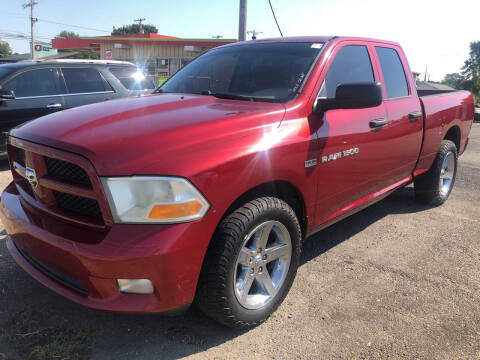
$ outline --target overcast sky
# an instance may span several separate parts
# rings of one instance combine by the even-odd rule
[[[341,35],[364,36],[396,41],[403,46],[413,71],[424,72],[427,67],[432,80],[441,80],[446,73],[458,72],[468,55],[470,41],[480,41],[480,0],[402,0],[272,0],[279,23],[285,36],[302,35]],[[132,23],[133,19],[141,17],[158,28],[160,34],[192,38],[209,38],[215,35],[222,35],[226,38],[236,38],[238,33],[238,0],[89,0],[77,1],[55,0],[35,0],[39,3],[35,8],[35,15],[40,21],[34,26],[41,40],[48,40],[62,30],[74,31],[85,36],[108,35],[112,28]],[[0,33],[9,32],[29,34],[30,28],[27,9],[23,9],[22,4],[29,0],[0,0]],[[271,37],[279,35],[268,5],[268,0],[248,0],[247,28],[263,32],[259,37]],[[28,52],[28,42],[24,40],[8,40],[15,51],[21,53]],[[81,26],[89,29],[57,24],[51,22]]]

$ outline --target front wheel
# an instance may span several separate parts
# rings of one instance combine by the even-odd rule
[[[457,157],[458,159],[457,149],[454,143],[449,140],[443,140],[433,164],[430,170],[423,176],[415,180],[414,184],[415,196],[418,201],[436,206],[444,203],[448,198],[452,190],[455,181],[457,169]]]
[[[230,327],[243,328],[255,326],[267,319],[269,315],[275,311],[287,294],[295,277],[301,254],[301,233],[298,220],[292,208],[282,200],[272,197],[265,197],[251,201],[234,211],[221,222],[208,249],[197,289],[197,302],[204,313],[210,317]]]

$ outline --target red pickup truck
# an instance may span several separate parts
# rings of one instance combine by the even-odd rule
[[[208,316],[237,329],[262,323],[280,304],[290,289],[300,262],[302,239],[362,209],[412,182],[417,200],[437,206],[447,200],[455,180],[458,156],[465,151],[474,114],[473,98],[469,92],[418,92],[402,48],[396,43],[371,39],[339,37],[297,37],[242,42],[213,49],[193,61],[167,81],[154,95],[110,101],[51,114],[11,130],[7,149],[14,181],[1,194],[0,216],[8,232],[7,247],[17,262],[37,280],[63,296],[91,308],[122,312],[175,312],[186,308],[195,300]]]

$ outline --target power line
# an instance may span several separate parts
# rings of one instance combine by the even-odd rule
[[[42,19],[38,19],[38,21],[49,23],[71,27],[89,30],[107,33],[111,32],[107,30],[98,29],[87,27],[69,24],[57,22],[49,20]]]
[[[109,30],[105,30],[87,27],[77,25],[62,23],[50,20],[39,18],[37,18],[37,21],[54,24],[77,28],[89,30],[107,33],[111,32]],[[16,13],[6,12],[1,11],[3,12],[1,14],[0,12],[0,16],[4,15],[7,16],[16,16],[20,17],[29,18],[29,16],[24,15]]]
[[[280,33],[281,37],[283,37],[283,34],[281,30],[276,17],[275,14],[273,7],[271,3],[271,0],[268,0],[273,16],[278,29]]]

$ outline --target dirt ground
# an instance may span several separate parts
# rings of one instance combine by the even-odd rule
[[[4,241],[0,241],[0,359],[126,359],[227,358],[374,359],[480,359],[480,125],[474,124],[468,150],[461,158],[455,187],[448,202],[441,207],[431,208],[414,203],[412,187],[402,189],[381,202],[305,240],[302,264],[291,292],[277,312],[264,324],[249,331],[233,331],[218,325],[194,309],[179,317],[113,314],[89,310],[62,298],[30,278],[12,259],[6,249]],[[0,164],[0,186],[4,187],[11,179],[5,164]]]

